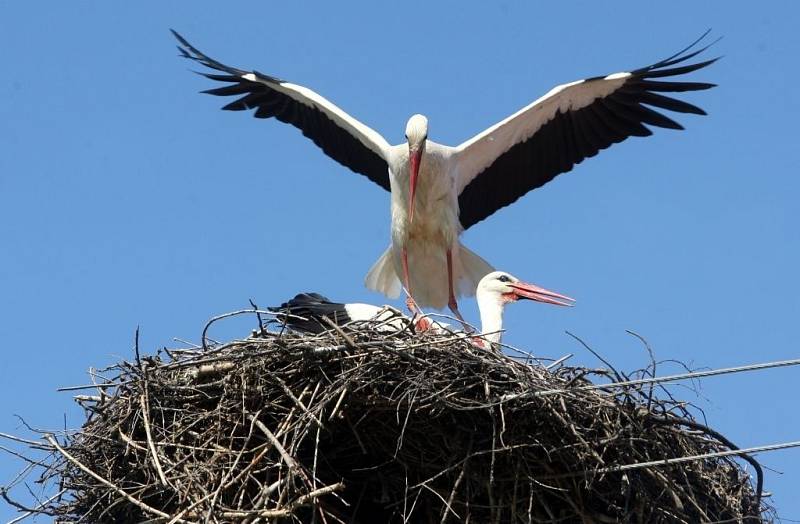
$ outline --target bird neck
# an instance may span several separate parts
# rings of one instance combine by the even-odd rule
[[[479,290],[476,297],[480,313],[481,321],[481,332],[486,334],[484,338],[492,344],[496,344],[500,343],[502,336],[503,315],[505,303],[503,299],[495,294],[483,293]]]

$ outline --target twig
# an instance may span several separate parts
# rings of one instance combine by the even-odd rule
[[[253,309],[256,314],[259,327],[259,333],[263,333],[265,330],[263,321],[258,307],[252,299],[249,299],[249,302],[253,308]]]
[[[44,437],[58,452],[68,460],[93,478],[111,489],[134,505],[147,512],[166,519],[171,518],[168,514],[150,506],[143,502],[135,498],[120,488],[99,475],[87,467],[62,448],[51,434],[45,434]]]
[[[152,437],[149,419],[149,409],[146,398],[147,392],[147,383],[145,380],[145,386],[144,393],[140,397],[140,402],[147,441],[151,454],[153,463],[156,469],[162,485],[166,486],[170,486],[167,480],[160,462],[156,448]]]
[[[702,431],[702,432],[711,436],[728,447],[733,450],[742,451],[732,441],[717,431],[704,424],[694,421],[669,415],[661,417],[651,414],[650,418],[660,424],[667,424],[677,426],[684,426]],[[756,514],[760,513],[764,476],[763,470],[760,464],[747,453],[742,453],[740,457],[751,465],[757,473],[756,492],[756,502],[754,505],[754,510]]]
[[[348,335],[344,331],[344,330],[329,318],[326,316],[322,316],[321,320],[338,333],[346,342],[350,349],[356,349],[357,347],[353,339]]]
[[[26,508],[10,499],[5,489],[0,488],[0,495],[7,503],[24,511],[24,514],[17,517],[7,522],[7,524],[14,524],[23,520],[32,515],[38,514],[47,507],[48,504],[54,501],[66,493],[67,489],[63,489],[44,501],[40,502],[36,508]]]
[[[135,352],[135,357],[138,369],[141,371],[142,367],[140,356],[139,347],[139,341],[140,327],[138,324],[135,331],[135,344],[134,348]]]
[[[545,367],[545,369],[549,370],[555,367],[569,359],[573,357],[574,356],[572,353],[568,353]]]
[[[274,434],[259,420],[252,415],[248,414],[247,418],[256,424],[256,425],[265,435],[279,453],[287,466],[293,471],[301,475],[306,481],[310,482],[305,472],[289,454]]]
[[[111,388],[118,387],[118,383],[100,383],[98,384],[91,384],[76,386],[71,386],[58,388],[56,391],[61,392],[74,391],[79,390],[101,388]]]
[[[654,353],[650,345],[644,337],[631,330],[626,330],[627,333],[637,338],[643,345],[648,353],[651,362],[652,370],[649,374],[653,378],[656,376],[657,364]],[[647,407],[648,413],[651,409],[653,398],[653,392],[656,384],[649,384],[648,393],[648,400]],[[645,368],[644,375],[648,368]]]
[[[255,314],[259,315],[262,314],[274,316],[279,315],[284,316],[288,314],[255,309],[246,309],[227,313],[213,317],[207,322],[202,331],[201,340],[203,350],[206,351],[209,349],[207,343],[207,334],[208,330],[212,324],[222,319],[228,318],[244,314]]]
[[[344,483],[341,482],[319,488],[299,497],[288,504],[285,508],[274,510],[260,510],[255,512],[243,511],[222,511],[221,515],[228,518],[245,517],[254,514],[266,518],[270,518],[289,517],[294,511],[294,510],[321,496],[339,491],[344,489]]]
[[[587,343],[577,336],[568,331],[564,331],[567,335],[573,338],[580,343],[583,347],[589,351],[597,358],[603,362],[614,374],[617,379],[617,382],[621,382],[624,380],[618,371],[605,359],[598,353],[590,347]]]

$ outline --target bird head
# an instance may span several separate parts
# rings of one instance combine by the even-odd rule
[[[477,287],[476,294],[479,301],[483,298],[489,298],[501,305],[520,300],[531,300],[561,306],[574,306],[574,299],[564,295],[522,281],[510,274],[502,271],[495,271],[483,277]]]
[[[414,212],[415,193],[422,155],[424,151],[428,133],[428,122],[426,117],[420,114],[415,114],[408,120],[405,135],[408,143],[409,153],[410,184],[409,188],[410,194],[410,222],[413,222]]]

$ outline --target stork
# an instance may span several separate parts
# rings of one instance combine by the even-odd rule
[[[336,303],[317,293],[302,293],[277,307],[270,308],[286,326],[296,331],[307,333],[321,333],[331,328],[324,318],[338,326],[353,327],[352,323],[371,322],[378,330],[389,331],[398,331],[404,329],[408,322],[406,318],[399,318],[387,307],[361,303]],[[494,345],[501,343],[504,309],[507,304],[521,300],[531,300],[561,306],[574,306],[574,300],[569,297],[520,280],[507,272],[495,271],[484,276],[478,284],[475,292],[481,320],[481,336],[474,339],[479,346]],[[411,320],[416,322],[425,317],[415,317]]]
[[[649,126],[683,130],[679,123],[651,108],[704,115],[702,108],[660,93],[688,92],[709,89],[715,84],[683,81],[665,81],[661,78],[684,75],[712,64],[717,58],[687,64],[712,44],[695,49],[707,33],[678,53],[647,67],[561,84],[522,109],[457,146],[445,146],[429,139],[428,118],[417,113],[406,122],[406,142],[392,146],[378,133],[310,89],[267,74],[230,67],[208,57],[173,30],[183,56],[217,72],[200,74],[227,85],[203,91],[212,95],[240,97],[222,108],[235,111],[254,109],[255,118],[275,118],[296,127],[333,159],[391,192],[391,244],[366,275],[366,287],[397,299],[404,285],[409,309],[418,314],[420,306],[441,309],[446,305],[461,319],[456,297],[473,294],[480,279],[493,269],[487,262],[460,243],[459,236],[465,230],[604,149],[631,136],[650,136]]]

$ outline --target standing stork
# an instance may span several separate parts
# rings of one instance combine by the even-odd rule
[[[336,161],[391,191],[391,245],[367,273],[366,286],[395,299],[401,294],[401,280],[408,294],[407,305],[412,312],[419,313],[418,305],[440,309],[447,305],[460,320],[456,296],[473,294],[479,280],[493,269],[488,263],[459,243],[459,235],[465,230],[605,148],[633,136],[651,136],[650,126],[681,130],[683,126],[652,108],[704,115],[702,108],[660,93],[701,91],[715,86],[708,83],[661,80],[695,71],[714,63],[717,59],[686,63],[710,46],[694,49],[707,33],[677,54],[644,68],[581,80],[558,86],[517,112],[454,148],[428,139],[428,119],[416,113],[406,123],[406,143],[392,146],[379,134],[309,88],[255,71],[246,71],[225,65],[200,52],[174,30],[182,55],[220,73],[201,73],[208,78],[228,85],[203,92],[215,95],[240,97],[222,108],[235,111],[253,109],[255,118],[275,118],[296,127]]]
[[[279,320],[293,330],[306,333],[320,333],[330,329],[330,323],[343,327],[358,327],[351,324],[369,322],[379,331],[400,331],[406,327],[408,319],[396,316],[388,307],[361,303],[341,303],[333,302],[318,293],[302,293],[277,307],[268,308],[276,313]],[[479,282],[475,291],[481,320],[481,336],[473,340],[482,347],[501,343],[503,324],[503,315],[506,305],[521,300],[531,300],[561,306],[574,306],[574,300],[569,297],[520,280],[511,274],[501,271],[494,271],[484,276]],[[434,330],[439,323],[433,325]],[[423,317],[416,317],[416,321]]]

